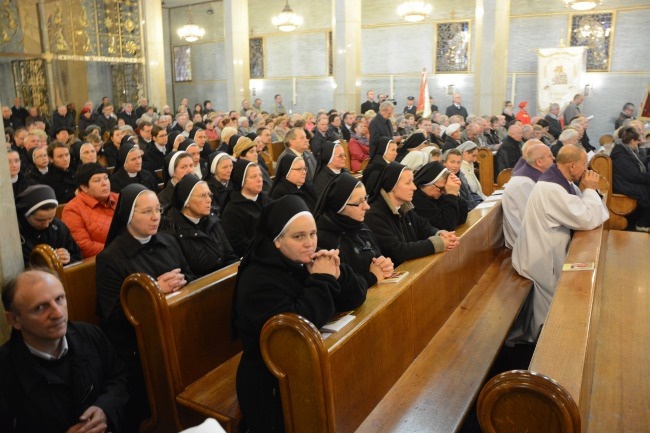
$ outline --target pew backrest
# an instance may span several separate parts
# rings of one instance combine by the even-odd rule
[[[610,212],[610,217],[605,224],[605,229],[616,230],[623,230],[627,228],[628,222],[626,216],[630,215],[637,207],[637,200],[622,194],[614,194],[613,172],[612,161],[610,157],[603,153],[598,153],[591,158],[590,165],[591,169],[607,180],[609,184],[608,192],[606,200],[606,204]]]
[[[479,174],[478,176],[482,191],[486,195],[491,195],[495,189],[494,178],[494,156],[492,150],[486,147],[480,147],[478,151],[477,162],[479,165]]]

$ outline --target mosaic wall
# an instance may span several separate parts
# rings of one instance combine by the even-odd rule
[[[610,55],[611,39],[613,35],[613,13],[600,13],[598,14],[587,14],[573,15],[571,18],[571,23],[570,46],[583,46],[587,47],[587,71],[608,71],[610,64]]]

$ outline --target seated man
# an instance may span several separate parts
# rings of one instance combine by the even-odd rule
[[[509,338],[510,341],[531,342],[536,341],[549,309],[565,261],[573,230],[590,230],[596,228],[609,218],[609,214],[596,190],[599,182],[599,175],[587,169],[587,155],[584,150],[575,146],[564,146],[558,154],[557,161],[540,176],[528,200],[519,235],[514,245],[512,256],[513,267],[520,275],[533,281],[532,316],[529,320],[521,320],[522,326],[514,329]],[[575,188],[573,182],[581,181],[584,189],[581,195]]]
[[[121,432],[123,409],[128,399],[125,367],[106,337],[96,326],[83,323],[69,323],[65,293],[61,282],[53,275],[43,271],[29,270],[6,282],[2,291],[2,300],[7,321],[13,328],[10,340],[0,348],[0,432]]]
[[[505,169],[514,167],[522,155],[521,147],[522,145],[521,141],[523,136],[523,130],[521,126],[514,123],[508,130],[508,136],[503,141],[495,157],[496,169],[494,173],[494,178],[495,182],[500,172]]]
[[[79,248],[73,239],[69,230],[64,223],[55,216],[58,203],[53,190],[47,185],[35,185],[29,187],[18,196],[16,207],[21,240],[24,263],[28,265],[30,252],[39,244],[47,244],[53,247],[62,265],[81,260],[82,256]]]
[[[505,189],[502,197],[503,219],[503,229],[506,247],[512,249],[521,229],[521,222],[523,218],[528,199],[538,179],[554,162],[554,158],[549,148],[545,144],[538,140],[528,140],[524,146],[524,163],[518,170],[514,171],[510,181],[505,185]]]

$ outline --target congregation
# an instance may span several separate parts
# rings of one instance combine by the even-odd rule
[[[73,104],[59,106],[49,119],[15,99],[13,107],[2,107],[8,155],[25,265],[36,244],[51,244],[63,265],[96,256],[97,270],[97,309],[101,331],[86,324],[68,323],[62,284],[52,275],[30,270],[3,285],[2,301],[13,330],[11,339],[0,351],[0,364],[9,366],[0,373],[0,431],[41,431],[43,425],[78,426],[79,431],[135,431],[150,413],[136,336],[119,302],[122,281],[135,271],[151,275],[164,294],[178,291],[189,282],[239,261],[233,306],[233,331],[242,341],[243,353],[237,373],[237,396],[249,432],[284,431],[279,385],[264,363],[260,346],[262,327],[274,314],[297,312],[319,328],[337,314],[363,305],[369,288],[394,274],[395,267],[410,260],[463,247],[454,230],[466,221],[469,212],[488,199],[476,171],[479,148],[489,148],[494,156],[494,179],[504,170],[512,172],[503,194],[503,230],[516,272],[532,281],[534,288],[506,344],[534,344],[543,325],[573,230],[587,230],[601,225],[609,216],[598,190],[598,175],[588,169],[588,161],[596,152],[610,155],[613,168],[613,191],[638,200],[631,229],[650,233],[650,161],[645,148],[650,134],[634,116],[635,105],[626,102],[609,134],[592,141],[588,135],[589,117],[580,109],[585,97],[578,93],[562,113],[559,104],[551,104],[543,117],[528,112],[528,103],[505,101],[503,112],[478,116],[462,105],[462,95],[455,94],[443,114],[430,99],[431,116],[415,111],[414,98],[409,96],[400,115],[387,95],[368,90],[359,111],[322,110],[315,113],[288,114],[278,93],[270,110],[264,110],[259,99],[228,112],[213,109],[210,99],[193,105],[185,98],[175,110],[166,105],[157,113],[146,98],[115,108],[107,97],[96,107],[89,100],[77,115]],[[68,356],[101,356],[103,368],[82,385],[91,389],[79,400],[62,399],[60,413],[43,409],[43,417],[37,420],[23,409],[32,395],[14,396],[22,373],[6,377],[16,360],[28,360],[27,367],[68,384],[78,367]],[[50,391],[63,396],[61,388],[42,387],[40,399]],[[41,323],[27,319],[37,306]],[[280,154],[273,157],[273,143],[283,142]],[[35,293],[36,285],[48,289]]]

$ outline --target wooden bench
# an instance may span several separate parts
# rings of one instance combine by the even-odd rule
[[[602,277],[605,258],[604,249],[608,234],[602,226],[593,230],[576,232],[572,240],[567,257],[567,263],[584,262],[595,262],[595,270],[562,273],[549,312],[538,341],[528,370],[517,370],[503,373],[491,379],[482,390],[478,402],[478,417],[484,432],[581,432],[581,420],[586,421],[588,413],[592,382],[597,331],[601,308],[599,282]]]
[[[125,279],[121,291],[121,302],[127,318],[135,328],[152,414],[143,431],[175,432],[201,422],[208,416],[218,420],[228,432],[238,432],[241,414],[236,396],[235,379],[241,353],[241,343],[231,339],[231,309],[237,263],[194,281],[177,292],[166,295],[162,293],[154,279],[147,275],[135,273]]]
[[[479,165],[479,174],[478,176],[482,191],[486,195],[491,195],[497,188],[494,182],[494,169],[495,171],[494,155],[493,151],[487,147],[480,147],[478,151],[477,162]]]
[[[626,217],[632,214],[637,207],[637,203],[636,199],[620,194],[613,193],[613,171],[611,158],[607,154],[598,153],[591,159],[590,164],[591,169],[595,171],[609,182],[610,187],[607,191],[607,197],[606,204],[610,214],[610,218],[605,224],[605,229],[616,230],[625,230],[628,225],[628,221]]]
[[[273,142],[268,146],[267,150],[270,155],[273,162],[276,164],[280,155],[284,150],[285,149],[285,145],[283,141],[279,141],[277,142]]]
[[[598,264],[596,271],[563,273],[528,371],[511,371],[496,377],[486,385],[479,400],[479,417],[485,432],[543,431],[566,432],[611,432],[647,431],[650,421],[650,377],[647,372],[650,358],[647,342],[650,337],[650,325],[647,318],[650,295],[646,289],[650,277],[648,235],[634,232],[604,231],[597,229],[590,232],[579,232],[574,235],[567,262],[594,261]]]
[[[66,294],[68,309],[69,320],[86,322],[96,324],[100,323],[96,311],[96,282],[95,257],[89,258],[63,266],[53,248],[46,244],[39,244],[30,253],[29,262],[32,267],[45,267],[56,273],[59,277],[63,285]]]
[[[398,284],[381,284],[369,290],[366,302],[353,313],[356,318],[340,331],[324,339],[311,323],[294,314],[281,314],[269,320],[262,330],[261,347],[267,367],[279,379],[286,432],[306,432],[401,431],[430,431],[435,423],[444,432],[453,431],[462,421],[480,388],[481,383],[530,289],[530,282],[516,275],[510,266],[509,253],[503,246],[501,206],[497,205],[489,209],[478,209],[470,212],[467,223],[456,230],[461,238],[460,247],[449,252],[406,262],[399,267],[410,274]],[[480,348],[470,357],[481,365],[474,367],[467,389],[458,389],[454,386],[468,373],[464,369],[471,361],[463,358],[472,344]],[[457,394],[452,401],[446,391],[451,389]],[[426,428],[414,428],[426,424]]]

